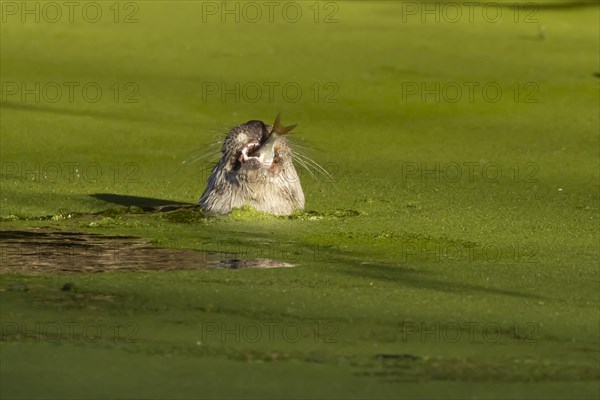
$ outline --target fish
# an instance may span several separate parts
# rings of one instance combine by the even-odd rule
[[[260,144],[258,149],[253,152],[253,156],[257,157],[262,163],[268,164],[272,164],[277,152],[276,142],[279,137],[289,134],[297,125],[297,124],[287,126],[281,125],[281,112],[276,117],[272,127],[271,131],[268,135]]]

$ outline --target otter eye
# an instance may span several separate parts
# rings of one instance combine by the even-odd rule
[[[267,126],[263,126],[262,133],[261,141],[263,141],[267,140],[270,135],[266,127]]]

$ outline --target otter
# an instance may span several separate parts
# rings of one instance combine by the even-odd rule
[[[209,177],[207,185],[198,203],[204,212],[226,214],[237,208],[249,205],[259,211],[275,215],[289,215],[295,211],[304,209],[305,198],[298,175],[292,161],[292,150],[285,135],[297,126],[282,126],[279,114],[272,125],[266,125],[263,121],[253,120],[233,127],[226,136],[221,149],[221,158]]]

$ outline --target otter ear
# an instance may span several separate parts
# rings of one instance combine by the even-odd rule
[[[286,127],[282,125],[280,121],[280,117],[281,113],[278,113],[275,120],[273,124],[273,129],[272,131],[280,135],[284,135],[287,134],[294,129],[297,125],[298,124],[291,125]]]

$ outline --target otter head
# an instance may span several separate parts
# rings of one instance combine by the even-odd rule
[[[247,205],[264,212],[277,215],[287,215],[296,210],[304,208],[304,197],[299,178],[292,162],[292,151],[285,136],[296,125],[285,127],[280,125],[279,114],[271,127],[261,121],[253,120],[232,128],[225,139],[221,151],[221,159],[212,172],[205,190],[198,202],[204,211],[226,214],[233,209]]]

